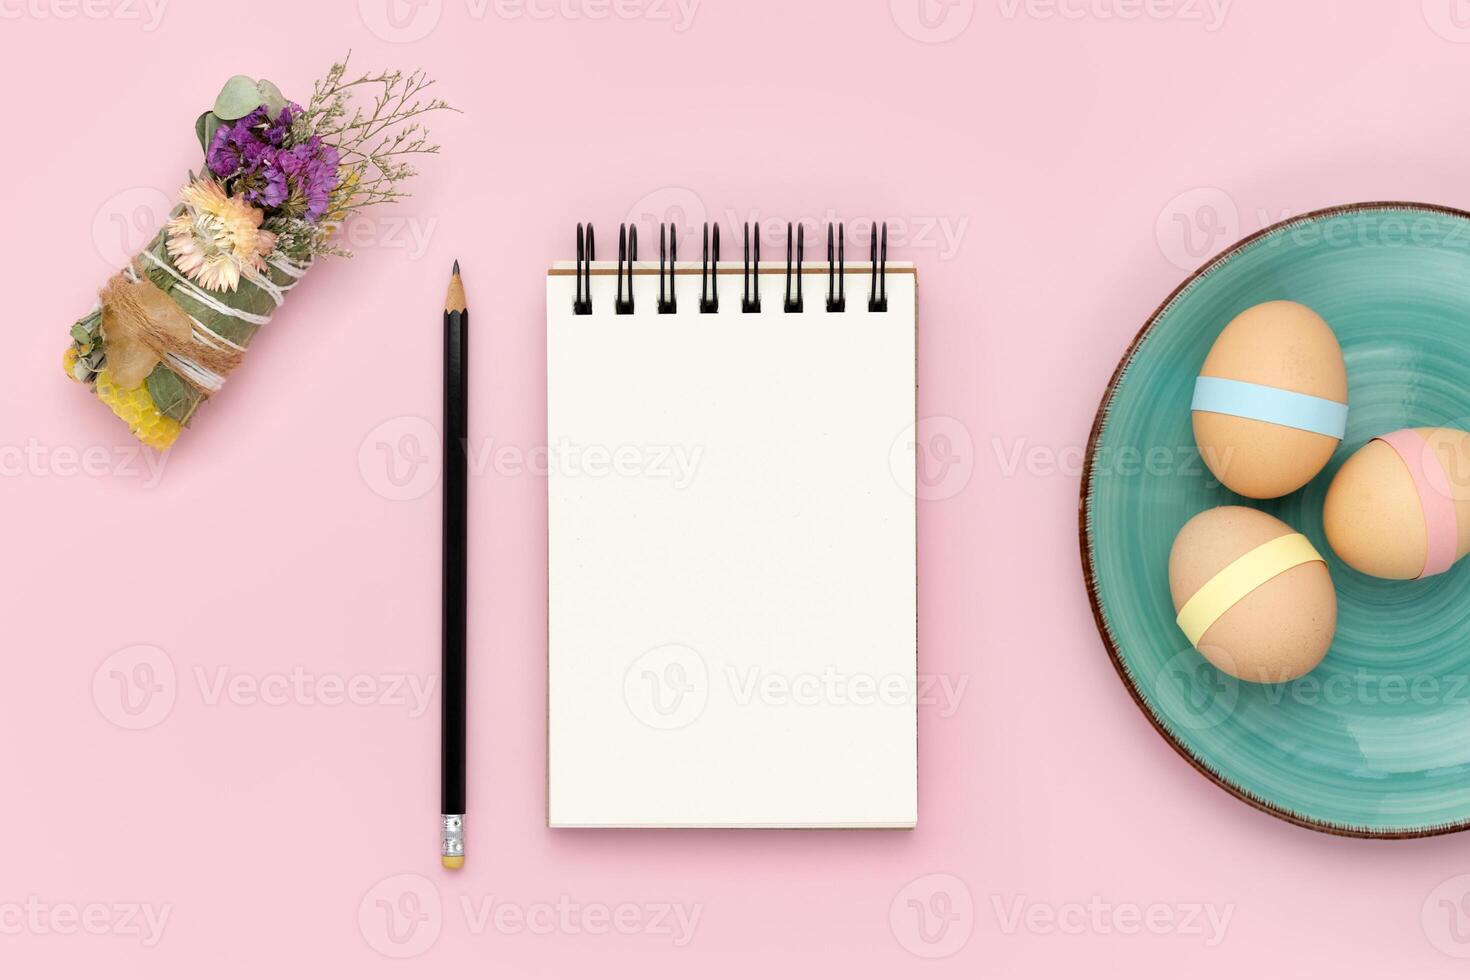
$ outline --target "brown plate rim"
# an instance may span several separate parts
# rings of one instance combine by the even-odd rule
[[[1453,216],[1470,222],[1470,211],[1440,205],[1405,201],[1376,201],[1327,207],[1279,221],[1245,237],[1208,260],[1188,276],[1159,304],[1133,339],[1115,369],[1102,396],[1089,435],[1082,472],[1078,508],[1079,540],[1082,571],[1095,624],[1117,674],[1138,708],[1159,735],[1199,773],[1237,799],[1265,813],[1299,827],[1341,837],[1401,840],[1440,836],[1470,829],[1470,818],[1450,824],[1395,830],[1377,830],[1315,819],[1269,801],[1216,772],[1178,740],[1142,697],[1104,620],[1091,558],[1093,549],[1087,519],[1095,453],[1109,407],[1124,373],[1143,342],[1164,314],[1183,293],[1258,240],[1294,226],[1340,215],[1388,210],[1414,210]]]

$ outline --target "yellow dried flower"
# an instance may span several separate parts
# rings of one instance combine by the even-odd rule
[[[352,204],[356,188],[360,180],[361,172],[360,168],[353,168],[347,171],[337,187],[333,190],[334,205],[326,216],[325,221],[334,225],[340,224],[345,217],[348,209]]]
[[[131,431],[142,443],[160,451],[167,451],[178,437],[182,428],[176,420],[160,413],[144,383],[129,389],[116,387],[105,368],[96,377],[96,395],[114,414],[128,425]]]

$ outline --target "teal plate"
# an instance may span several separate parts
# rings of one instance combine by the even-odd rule
[[[1411,203],[1374,203],[1324,210],[1276,225],[1242,241],[1190,277],[1148,321],[1123,358],[1104,396],[1090,439],[1082,485],[1081,538],[1084,573],[1100,632],[1122,680],[1153,725],[1196,768],[1241,800],[1298,825],[1341,835],[1403,838],[1470,828],[1470,560],[1425,582],[1389,583],[1357,573],[1336,559],[1325,541],[1321,511],[1327,488],[1337,468],[1372,436],[1407,426],[1470,424],[1470,213]],[[1240,311],[1275,298],[1303,302],[1324,316],[1338,336],[1347,362],[1350,410],[1347,435],[1334,459],[1308,487],[1279,501],[1245,501],[1214,481],[1194,448],[1189,408],[1194,380],[1220,329]],[[1180,527],[1201,510],[1233,502],[1257,506],[1307,535],[1327,559],[1339,598],[1338,633],[1324,662],[1304,679],[1281,685],[1245,684],[1217,671],[1192,649],[1175,623],[1167,579],[1169,546]]]

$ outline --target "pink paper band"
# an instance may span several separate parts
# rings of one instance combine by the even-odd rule
[[[1427,537],[1427,549],[1425,565],[1419,577],[1423,578],[1445,572],[1455,563],[1458,546],[1458,528],[1456,508],[1448,477],[1438,456],[1422,434],[1412,429],[1402,429],[1376,438],[1394,449],[1408,469],[1416,487],[1424,515]]]

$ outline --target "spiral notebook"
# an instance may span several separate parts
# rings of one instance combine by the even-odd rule
[[[886,234],[848,263],[841,235],[828,230],[828,260],[805,263],[805,231],[788,236],[784,261],[760,263],[760,229],[743,229],[739,261],[720,262],[719,229],[706,226],[695,248],[700,261],[679,261],[673,228],[659,228],[658,261],[637,259],[637,230],[621,230],[617,261],[597,261],[591,227],[578,229],[578,259],[553,266],[547,280],[549,651],[548,821],[553,827],[913,827],[917,819],[916,659],[916,515],[913,491],[916,382],[916,274],[912,265],[886,262]]]

